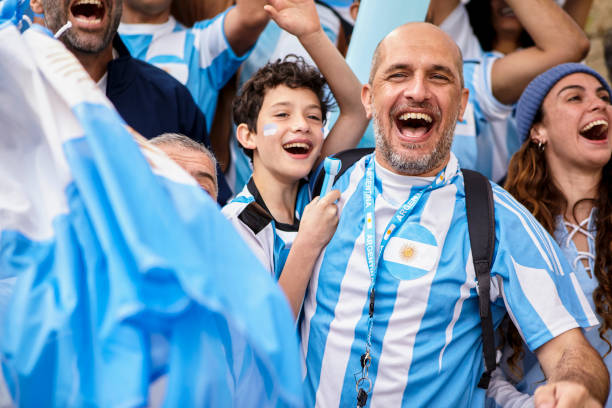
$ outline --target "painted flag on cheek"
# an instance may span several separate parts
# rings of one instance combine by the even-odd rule
[[[167,380],[162,399],[164,406],[302,406],[300,365],[293,318],[283,294],[219,211],[217,206],[182,169],[154,148],[131,136],[123,121],[71,53],[46,30],[36,25],[21,35],[7,15],[7,3],[0,2],[4,20],[0,19],[0,268],[0,349],[6,393],[0,385],[0,403],[8,397],[19,407],[105,406],[124,407],[149,405],[149,384],[162,375]]]

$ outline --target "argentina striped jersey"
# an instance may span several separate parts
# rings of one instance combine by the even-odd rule
[[[118,30],[124,43],[132,56],[157,66],[172,75],[189,89],[194,99],[206,117],[208,131],[210,131],[216,109],[218,92],[235,73],[240,65],[248,56],[249,51],[239,58],[233,51],[225,35],[224,22],[228,9],[213,19],[199,22],[191,28],[184,27],[171,16],[167,22],[162,24],[129,24],[121,23]]]
[[[232,223],[243,239],[268,271],[278,280],[280,276],[293,242],[297,234],[299,226],[299,219],[309,199],[308,185],[304,183],[300,185],[296,204],[295,221],[292,225],[277,222],[271,215],[254,182],[251,178],[240,194],[236,197],[222,209],[223,214]]]
[[[497,371],[504,369],[493,378],[488,392],[487,407],[502,407],[528,400],[539,386],[545,384],[546,378],[539,365],[536,356],[527,350],[519,362],[524,376],[516,380],[506,364],[502,365]],[[599,285],[597,278],[590,272],[579,258],[579,252],[574,242],[571,238],[571,233],[564,224],[563,216],[557,216],[554,237],[559,244],[567,260],[574,266],[575,278],[582,289],[591,308],[595,311],[595,305],[593,299],[593,293]],[[608,354],[608,344],[599,336],[599,330],[591,329],[583,332],[584,336],[602,358],[609,372],[612,372],[612,355]],[[597,210],[593,209],[583,228],[590,233],[586,237],[590,254],[595,254],[596,223],[595,219]],[[594,271],[594,258],[588,258],[589,270]],[[612,408],[612,399],[608,398],[604,408]],[[612,337],[612,331],[608,330],[604,335],[609,341]]]
[[[386,225],[404,201],[422,192],[421,198],[389,240],[378,268],[372,337],[372,363],[369,370],[372,387],[366,407],[458,407],[483,406],[485,391],[476,387],[484,368],[476,283],[468,235],[463,180],[456,157],[452,156],[442,175],[446,183],[430,189],[422,184],[431,182],[395,174],[376,165],[375,192],[376,245],[380,244]],[[364,351],[367,330],[370,276],[366,262],[364,243],[363,189],[366,162],[375,156],[370,155],[362,159],[339,178],[334,187],[342,192],[338,204],[341,215],[337,231],[319,259],[308,288],[303,307],[300,331],[305,362],[304,383],[306,406],[343,407],[356,405],[356,381],[361,375],[360,357]],[[507,309],[532,350],[570,328],[592,325],[597,321],[572,277],[572,272],[554,241],[535,221],[531,215],[501,188],[494,186],[496,229],[496,248],[491,274],[492,314],[497,326]]]
[[[459,160],[460,167],[476,170],[494,181],[498,181],[506,175],[509,161],[512,155],[518,150],[520,144],[512,114],[514,106],[501,104],[493,95],[491,81],[491,71],[494,62],[503,55],[495,53],[483,53],[480,59],[466,60],[463,65],[465,85],[469,90],[469,97],[463,120],[458,122],[455,130],[452,150]]]

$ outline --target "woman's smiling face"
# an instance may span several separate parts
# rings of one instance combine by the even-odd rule
[[[545,155],[549,164],[555,162],[564,166],[588,169],[600,169],[609,161],[612,154],[611,131],[609,125],[612,118],[612,108],[610,104],[610,96],[600,81],[591,75],[584,73],[574,73],[563,78],[550,90],[542,104],[542,120],[532,127],[531,138],[546,143]]]

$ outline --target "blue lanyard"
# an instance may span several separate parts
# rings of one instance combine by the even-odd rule
[[[368,292],[370,301],[369,308],[368,329],[365,354],[361,356],[362,376],[357,382],[358,394],[365,384],[369,391],[365,391],[366,395],[371,389],[371,383],[368,377],[368,369],[371,363],[371,357],[370,352],[374,310],[375,288],[378,266],[386,246],[393,234],[403,223],[408,215],[414,208],[426,192],[449,182],[444,176],[445,169],[438,173],[430,185],[422,189],[403,203],[388,223],[381,241],[378,257],[375,257],[376,231],[375,226],[375,163],[374,156],[371,156],[366,163],[365,181],[363,194],[365,221],[364,232],[366,261],[369,270],[371,281]]]

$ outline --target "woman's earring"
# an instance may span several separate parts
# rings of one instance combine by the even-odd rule
[[[543,143],[540,139],[537,146],[540,152],[544,152],[546,144],[547,143]]]

